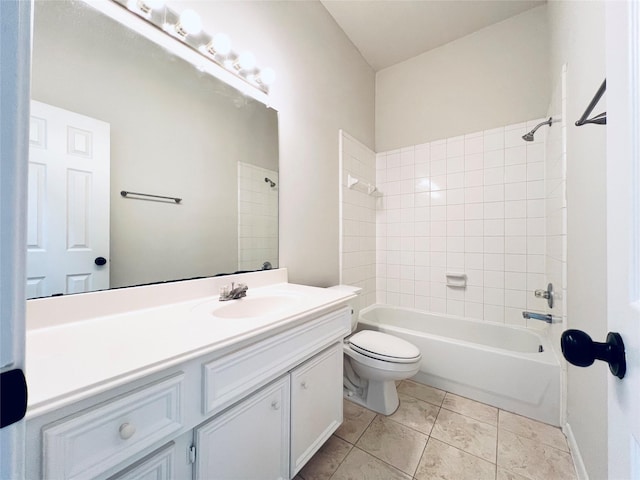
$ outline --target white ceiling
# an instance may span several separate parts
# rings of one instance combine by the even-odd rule
[[[373,69],[377,71],[403,61],[537,6],[544,4],[546,0],[320,0]]]

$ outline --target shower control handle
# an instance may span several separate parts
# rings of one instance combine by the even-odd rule
[[[534,291],[535,298],[542,298],[547,299],[547,303],[549,308],[553,308],[554,302],[554,292],[552,283],[549,283],[546,290],[539,289]]]
[[[626,365],[624,345],[622,338],[619,333],[611,332],[607,334],[606,342],[594,342],[588,334],[580,330],[570,329],[562,333],[561,338],[561,348],[564,358],[575,366],[586,367],[592,365],[596,359],[607,362],[610,370],[613,375],[621,379],[625,376],[626,370]]]

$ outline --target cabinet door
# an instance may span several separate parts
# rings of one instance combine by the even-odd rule
[[[291,468],[290,475],[292,479],[296,474],[338,427],[342,423],[343,415],[343,394],[342,390],[343,378],[343,350],[342,343],[338,343],[308,361],[291,372]]]
[[[196,479],[211,480],[264,480],[289,479],[289,377],[288,375],[259,391],[196,430]]]

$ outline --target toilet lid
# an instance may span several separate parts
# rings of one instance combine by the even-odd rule
[[[354,350],[371,357],[378,358],[382,360],[400,362],[402,363],[415,360],[421,355],[419,349],[411,343],[397,337],[377,331],[364,330],[352,335],[349,339],[349,343]]]

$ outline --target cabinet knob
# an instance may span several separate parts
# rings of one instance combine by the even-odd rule
[[[280,404],[277,400],[273,400],[275,401],[272,401],[271,406],[273,410],[279,410],[280,408]]]
[[[308,386],[307,381],[303,381],[302,383],[301,381],[301,388],[304,389],[308,389]]]
[[[135,426],[134,426],[129,423],[123,423],[119,428],[119,433],[120,437],[124,440],[126,440],[130,438],[135,434],[136,430]]]

